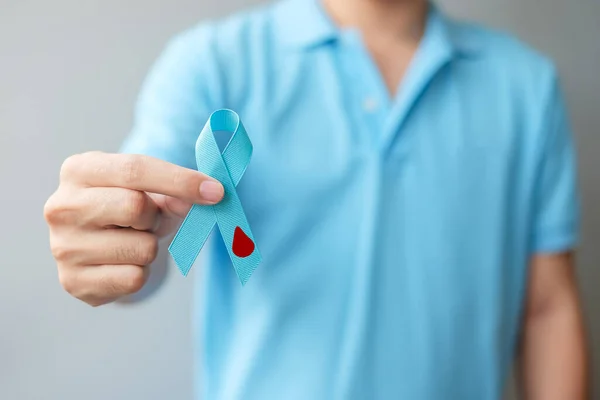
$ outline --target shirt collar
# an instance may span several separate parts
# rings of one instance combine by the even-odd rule
[[[275,21],[277,32],[283,44],[287,47],[302,49],[314,48],[329,43],[334,42],[339,38],[340,32],[338,28],[325,11],[320,0],[282,0],[276,5],[275,14]],[[437,50],[450,56],[470,56],[477,53],[478,47],[474,36],[465,34],[458,24],[445,15],[435,4],[431,3],[425,33],[422,41],[432,43]]]
[[[285,47],[306,48],[315,47],[336,40],[339,35],[339,31],[324,9],[320,0],[282,0],[276,5],[275,16],[276,31]]]

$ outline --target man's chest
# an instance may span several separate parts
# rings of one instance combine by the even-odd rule
[[[432,69],[427,77],[419,75],[420,71],[412,66],[400,91],[392,101],[374,72],[360,75],[368,69],[350,63],[341,52],[323,52],[288,63],[285,69],[275,67],[253,83],[255,87],[244,103],[228,105],[240,112],[254,145],[254,155],[239,189],[242,196],[249,197],[245,203],[258,215],[284,212],[297,215],[319,209],[319,204],[331,196],[342,204],[346,198],[357,198],[356,208],[369,201],[370,192],[377,189],[393,209],[402,209],[404,203],[396,199],[413,199],[413,204],[428,204],[428,209],[438,209],[448,214],[450,223],[460,216],[457,210],[467,208],[480,211],[474,215],[486,215],[486,210],[507,209],[506,203],[519,203],[529,188],[533,172],[527,138],[530,132],[518,100],[506,86],[489,79],[484,69],[468,63],[448,63]],[[366,61],[364,57],[356,57],[356,64]],[[357,210],[348,208],[348,214],[356,214]]]
[[[470,103],[476,101],[461,97],[459,89],[446,88],[450,94],[434,85],[413,108],[404,121],[385,121],[389,116],[384,114],[379,118],[368,112],[360,113],[329,93],[322,93],[266,118],[254,118],[255,112],[246,111],[245,122],[254,144],[253,159],[239,188],[241,195],[249,197],[245,202],[257,215],[281,214],[296,215],[320,213],[322,203],[340,203],[338,210],[345,210],[348,218],[354,218],[374,201],[394,216],[402,215],[406,210],[423,215],[437,213],[437,224],[459,225],[487,218],[494,213],[503,219],[513,203],[518,202],[527,190],[530,173],[524,160],[518,121],[508,114],[503,117]],[[374,139],[383,137],[388,126],[395,126],[386,143]],[[352,207],[342,208],[349,198],[353,198]]]

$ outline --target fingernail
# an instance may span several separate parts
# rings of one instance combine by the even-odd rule
[[[203,200],[209,203],[214,204],[218,203],[222,198],[224,194],[224,189],[221,183],[211,180],[207,180],[202,182],[200,186],[200,193]]]

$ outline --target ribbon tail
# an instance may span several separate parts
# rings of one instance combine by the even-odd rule
[[[208,238],[216,222],[215,215],[212,206],[206,206],[194,205],[184,220],[168,249],[182,275],[187,276],[195,261],[201,249]]]
[[[247,283],[250,277],[258,266],[262,259],[260,252],[256,249],[250,259],[246,261],[242,264],[238,262],[233,262],[235,271],[243,287]]]

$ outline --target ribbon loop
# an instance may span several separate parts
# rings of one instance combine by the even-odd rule
[[[213,112],[196,141],[196,159],[198,170],[220,181],[224,187],[224,196],[221,202],[213,206],[194,205],[186,217],[170,245],[169,250],[179,269],[184,276],[188,274],[200,251],[216,223],[220,231],[230,256],[237,275],[243,285],[247,282],[252,273],[260,262],[261,257],[235,188],[241,179],[249,163],[252,153],[252,144],[238,115],[234,111],[224,109]],[[233,133],[222,154],[215,139],[214,132],[223,131]]]

